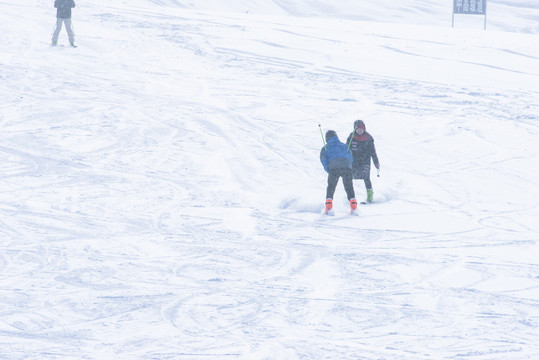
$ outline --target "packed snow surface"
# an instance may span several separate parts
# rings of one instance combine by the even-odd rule
[[[451,1],[425,0],[335,1],[293,0],[160,0],[78,1],[72,15],[78,49],[69,47],[64,29],[57,47],[49,46],[56,13],[50,0],[0,0],[0,359],[473,359],[539,359],[539,3],[534,0],[489,0],[486,31],[482,15],[456,15],[452,26]],[[335,217],[321,216],[327,177],[319,161],[323,130],[333,129],[345,141],[355,119],[363,119],[376,144],[381,164],[380,176],[372,170],[375,203],[360,207],[360,216],[348,216],[349,207],[341,182],[335,195]],[[355,180],[357,200],[365,199],[364,182]]]

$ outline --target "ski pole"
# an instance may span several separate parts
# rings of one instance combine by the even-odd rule
[[[350,140],[348,144],[348,152],[350,149],[351,143],[353,139],[355,133],[355,129],[354,127],[351,137],[350,135]]]
[[[380,177],[380,171],[377,167],[377,177]]]
[[[320,123],[318,124],[320,131],[320,132],[323,142],[324,146],[324,150],[325,148],[327,151],[327,149],[324,136],[323,135],[323,134]]]

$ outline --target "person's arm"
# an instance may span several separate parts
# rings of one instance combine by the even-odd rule
[[[379,161],[375,147],[374,143],[374,139],[372,139],[371,144],[371,150],[370,148],[371,155],[374,165],[377,169],[380,169],[380,165]]]
[[[320,160],[323,166],[325,171],[328,172],[327,165],[326,151],[325,147],[323,147],[320,152]]]

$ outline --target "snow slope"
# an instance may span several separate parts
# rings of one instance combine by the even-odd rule
[[[78,48],[69,48],[63,31],[57,48],[48,46],[55,15],[50,1],[0,0],[0,126],[0,359],[533,359],[539,357],[539,224],[539,122],[539,77],[538,6],[530,1],[489,0],[489,25],[484,32],[481,18],[458,18],[452,30],[450,9],[436,1],[409,0],[394,8],[389,0],[375,2],[258,1],[136,0],[103,4],[95,0],[79,2],[73,12]],[[380,177],[373,176],[376,204],[360,207],[360,217],[346,217],[346,198],[340,183],[335,196],[336,218],[322,218],[326,176],[317,157],[322,144],[318,124],[346,138],[356,118],[364,119],[376,143],[382,167]],[[357,181],[356,192],[362,199],[365,186]]]
[[[119,0],[114,3],[124,6],[133,6],[146,9],[149,4],[162,7],[177,8],[224,13],[236,13],[266,15],[330,18],[405,24],[425,25],[446,27],[451,26],[453,1],[415,0],[402,0],[397,2],[385,1],[364,1],[350,0],[328,1],[324,2],[319,0],[229,0],[225,1],[215,0]],[[536,3],[532,0],[488,0],[487,5],[488,28],[493,30],[532,33],[539,33],[539,10]],[[455,15],[455,26],[460,27],[483,28],[484,16],[469,16]]]

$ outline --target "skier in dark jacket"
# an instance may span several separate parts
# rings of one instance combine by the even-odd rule
[[[325,214],[329,213],[333,206],[332,202],[338,181],[342,177],[345,190],[353,213],[357,207],[353,185],[352,172],[352,157],[348,149],[347,145],[343,143],[339,140],[335,131],[330,130],[326,132],[325,137],[327,144],[321,149],[320,158],[324,168],[328,174],[328,182],[326,194]]]
[[[380,165],[376,151],[373,138],[366,130],[366,126],[362,120],[356,120],[354,123],[354,132],[349,135],[347,141],[353,157],[352,169],[353,175],[353,179],[363,179],[364,181],[367,193],[367,202],[373,202],[373,192],[372,183],[370,179],[371,159],[377,169],[380,169]]]
[[[74,0],[55,0],[54,7],[57,8],[57,20],[55,29],[53,33],[52,40],[52,45],[56,47],[58,39],[63,23],[64,24],[67,32],[70,44],[72,47],[76,47],[74,41],[74,32],[71,19],[71,9],[75,7],[75,3]]]

